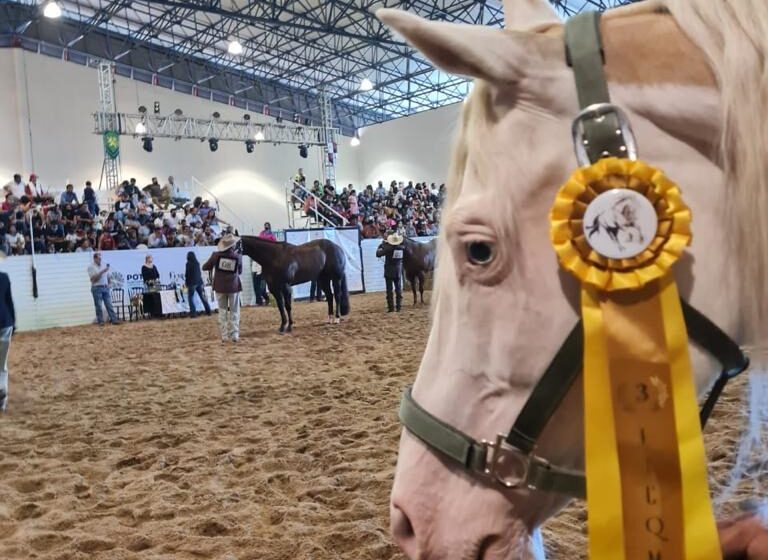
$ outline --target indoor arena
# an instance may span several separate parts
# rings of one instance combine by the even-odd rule
[[[764,95],[768,44],[768,8],[762,0],[436,0],[314,0],[232,1],[11,0],[0,3],[0,357],[0,560],[768,560],[768,372],[768,101]]]

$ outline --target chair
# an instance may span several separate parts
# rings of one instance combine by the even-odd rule
[[[125,300],[124,296],[125,294],[124,289],[120,288],[113,288],[111,291],[111,301],[116,314],[119,319],[125,320]]]
[[[143,299],[144,289],[140,287],[129,288],[129,302],[128,306],[129,310],[129,320],[137,320],[148,317],[146,311],[145,313]]]

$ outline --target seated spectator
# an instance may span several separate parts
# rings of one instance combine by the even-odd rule
[[[60,217],[52,217],[49,212],[48,219],[48,223],[45,228],[44,234],[49,253],[66,251],[66,241],[64,228]]]
[[[191,208],[189,213],[186,217],[186,223],[191,227],[199,227],[203,225],[203,221],[199,215],[196,207]]]
[[[76,222],[79,228],[85,231],[89,230],[93,225],[93,215],[87,202],[83,202],[80,207],[76,215]]]
[[[153,260],[152,255],[147,254],[145,258],[145,262],[141,270],[141,274],[144,282],[147,286],[152,287],[159,283],[160,276],[157,267],[153,264]]]
[[[126,237],[129,249],[136,249],[139,244],[139,239],[137,229],[129,226],[126,230],[127,237]]]
[[[134,203],[128,197],[127,193],[124,192],[119,195],[119,200],[115,203],[114,212],[117,219],[122,221],[128,213],[131,210],[135,209]]]
[[[13,196],[18,198],[24,194],[24,190],[25,186],[23,182],[20,174],[13,174],[13,180],[5,185],[4,188],[8,192],[10,192]]]
[[[8,253],[15,255],[24,255],[25,241],[24,235],[17,231],[15,225],[11,225],[7,234],[6,235],[6,244],[8,248]]]
[[[104,229],[99,236],[98,241],[98,250],[100,251],[115,250],[116,246],[115,240],[112,234]]]
[[[79,204],[76,193],[74,191],[74,186],[71,184],[67,184],[65,192],[61,194],[60,201],[60,206],[70,205],[74,204],[79,206]]]
[[[80,246],[74,251],[77,252],[93,253],[93,249],[90,240],[91,239],[85,238],[82,242]]]
[[[163,233],[161,226],[155,226],[153,233],[148,236],[147,241],[147,246],[150,248],[163,248],[168,246],[166,237]]]
[[[95,191],[92,187],[91,181],[86,181],[84,190],[83,199],[84,204],[86,204],[89,211],[92,216],[95,216],[99,211],[96,199]]]

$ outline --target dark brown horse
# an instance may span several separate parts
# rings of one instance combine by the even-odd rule
[[[334,298],[336,303],[335,314],[335,322],[339,322],[339,317],[348,315],[350,309],[347,283],[345,274],[346,258],[342,248],[329,240],[321,239],[298,245],[282,242],[275,242],[253,236],[242,236],[242,247],[245,254],[261,265],[263,275],[270,292],[275,298],[281,317],[280,333],[291,332],[294,323],[292,317],[292,297],[291,286],[317,280],[326,294],[329,322],[334,321]]]
[[[437,247],[437,237],[426,243],[421,243],[407,237],[404,242],[405,248],[404,260],[403,264],[405,277],[411,285],[413,295],[414,305],[417,305],[417,291],[416,282],[418,279],[421,304],[425,302],[423,295],[424,291],[425,273],[433,271],[435,266]]]

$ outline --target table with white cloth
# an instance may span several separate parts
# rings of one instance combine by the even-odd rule
[[[165,315],[188,313],[189,311],[188,293],[186,287],[180,287],[174,290],[161,290],[155,293],[159,294],[162,314]],[[213,310],[218,308],[217,300],[210,285],[204,288],[205,297],[211,309]],[[194,293],[196,313],[204,311],[204,307],[198,295]]]

